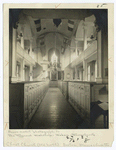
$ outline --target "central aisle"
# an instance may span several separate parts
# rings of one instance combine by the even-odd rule
[[[31,129],[75,129],[79,128],[79,127],[83,122],[83,121],[79,115],[77,113],[67,101],[64,97],[61,92],[58,88],[49,88],[48,91],[39,107],[29,124],[28,128]]]

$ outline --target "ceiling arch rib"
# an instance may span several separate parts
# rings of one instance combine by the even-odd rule
[[[71,39],[72,37],[76,32],[78,25],[80,21],[81,20],[74,20],[74,26],[72,31],[69,30],[68,32],[68,27],[69,28],[70,28],[70,24],[69,26],[68,23],[63,24],[65,25],[65,29],[66,27],[67,29],[65,32],[63,28],[61,31],[61,27],[59,30],[57,29],[49,31],[46,31],[45,29],[44,33],[42,33],[38,34],[38,37],[36,38],[42,38],[40,37],[45,36],[50,33],[56,33],[61,34],[64,38]],[[68,19],[67,22],[69,21]],[[69,31],[69,35],[68,33]]]
[[[66,36],[65,34],[58,31],[49,31],[51,32],[47,32],[40,34],[37,38],[37,39],[41,39],[41,38],[46,36],[47,35],[51,33],[56,33],[61,35],[65,38],[69,39],[71,37]]]
[[[24,27],[28,26],[29,29],[27,30],[31,29],[30,30],[29,32],[31,33],[31,39],[33,37],[35,33],[33,32],[31,22],[29,18],[29,16],[28,16],[23,13],[22,12],[19,16],[19,23],[23,25]],[[27,37],[28,37],[28,36],[27,35]],[[30,37],[29,36],[29,38],[30,38]]]
[[[54,24],[54,20],[53,18],[51,19],[40,19],[38,14],[38,18],[37,16],[31,16],[29,13],[25,14],[24,11],[23,11],[20,16],[22,16],[19,18],[22,18],[22,22],[26,22],[25,21],[29,23],[32,34],[32,35],[34,38],[38,38],[40,36],[41,38],[41,35],[46,35],[48,33],[52,32],[56,32],[60,34],[62,34],[63,37],[67,38],[71,38],[75,32],[76,28],[78,23],[77,24],[78,20],[76,19],[71,19],[73,18],[67,19],[55,19],[56,21],[59,20],[61,21],[59,25],[57,27],[55,23]]]
[[[53,19],[39,19],[35,18],[37,19],[33,19],[33,22],[35,22],[36,33],[36,37],[40,37],[39,36],[41,37],[42,35],[46,35],[46,34],[51,32],[51,33],[55,32],[61,34],[66,38],[69,38],[74,34],[76,26],[77,26],[77,20],[67,19],[61,19],[61,22],[59,26],[58,27],[54,24]],[[69,23],[69,21],[74,23],[73,24],[73,25]],[[40,30],[37,30],[38,29]]]
[[[85,26],[87,30],[87,35],[88,41],[92,39],[90,39],[91,34],[93,34],[93,31],[95,27],[94,21],[95,23],[95,16],[93,15],[91,16],[90,16],[86,18],[83,20],[82,19],[78,25],[78,27],[76,31],[76,37],[75,35],[76,39],[76,40],[81,41],[85,40],[84,39],[84,30]]]
[[[65,39],[70,40],[74,37],[76,36],[77,38],[77,34],[76,32],[79,28],[79,24],[81,20],[85,20],[85,18],[89,18],[89,20],[90,22],[92,18],[90,18],[88,17],[92,14],[87,12],[89,11],[87,10],[76,10],[78,9],[72,10],[59,10],[55,12],[56,11],[52,10],[48,10],[49,15],[52,11],[53,15],[54,16],[49,16],[52,18],[46,18],[42,17],[43,13],[44,15],[48,12],[46,10],[44,11],[39,9],[37,10],[23,10],[22,13],[23,18],[22,21],[26,21],[30,25],[31,31],[33,38],[33,40],[37,41],[41,39],[42,38],[46,38],[47,35],[51,33],[57,33],[55,34],[60,35],[63,37],[63,41],[65,37]],[[62,22],[59,24],[59,26],[54,25],[54,21],[53,23],[54,18],[57,20],[56,18],[64,18],[59,20]],[[66,45],[67,44],[63,45],[64,43],[63,43],[58,40],[57,48],[58,46],[61,50],[61,47],[64,46],[66,49]],[[38,44],[38,42],[34,42],[33,47],[34,48],[40,47]],[[50,48],[51,44],[50,46],[46,39],[45,42],[44,47],[46,44],[46,47]],[[48,42],[50,37],[48,37],[47,36]],[[83,40],[83,34],[82,36],[82,42]],[[65,11],[66,14],[64,14]],[[73,14],[73,17],[71,16]],[[39,29],[39,30],[36,29],[40,28]],[[63,15],[60,14],[62,14],[63,12]],[[53,42],[54,38],[52,41]],[[36,11],[36,15],[35,13]],[[70,15],[68,14],[72,14]],[[55,16],[54,14],[55,13]]]
[[[53,47],[49,49],[48,52],[51,51],[52,51],[56,49],[56,51],[60,51],[58,50],[60,49]]]

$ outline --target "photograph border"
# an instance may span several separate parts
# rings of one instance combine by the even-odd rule
[[[114,8],[113,4],[108,3],[107,5],[103,5],[103,7],[101,7],[102,3],[98,5],[97,3],[87,3],[89,4],[81,3],[75,4],[71,3],[67,4],[68,3],[62,3],[57,7],[56,7],[56,3],[46,3],[42,4],[4,4],[4,26],[3,24],[4,32],[4,61],[3,59],[4,65],[3,63],[4,69],[4,121],[4,146],[7,147],[31,147],[29,146],[38,147],[78,147],[76,146],[87,147],[89,146],[94,147],[107,147],[112,145],[114,136],[114,91],[114,69],[113,71],[114,65],[114,38],[113,40],[114,34]],[[9,31],[9,8],[55,8],[55,9],[60,8],[58,9],[67,8],[82,8],[103,9],[108,9],[108,61],[108,78],[109,100],[109,129],[81,129],[77,129],[59,130],[61,129],[54,130],[50,129],[46,130],[41,129],[33,130],[28,129],[24,130],[15,130],[9,129],[9,64]],[[84,135],[84,136],[89,137],[88,143],[84,143],[81,139],[79,142],[72,143],[68,141],[70,140],[66,138],[67,134],[72,135],[76,137]],[[110,135],[110,140],[109,138]]]

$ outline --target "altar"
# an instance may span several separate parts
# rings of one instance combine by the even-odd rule
[[[58,71],[51,71],[50,74],[50,80],[53,81],[59,80],[58,79]]]

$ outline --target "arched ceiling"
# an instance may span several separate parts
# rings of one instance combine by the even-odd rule
[[[20,16],[20,22],[24,22],[25,24],[25,20],[29,20],[27,21],[31,23],[30,24],[32,31],[33,37],[37,38],[43,36],[41,35],[46,35],[47,33],[56,32],[62,34],[62,36],[69,38],[73,37],[72,36],[76,31],[78,25],[80,21],[81,20],[86,19],[84,18],[93,14],[88,10],[74,9],[25,9],[21,11]],[[61,23],[58,27],[58,29],[54,24],[53,19],[61,19]]]
[[[84,41],[83,32],[83,24],[85,21],[89,23],[91,23],[95,20],[95,16],[91,13],[91,11],[83,9],[56,9],[25,9],[21,11],[19,17],[19,25],[24,25],[24,32],[25,34],[24,39],[26,40],[31,39],[31,35],[32,36],[33,42],[33,48],[34,50],[40,47],[41,47],[41,39],[45,39],[43,40],[45,47],[46,45],[46,50],[48,50],[56,45],[57,48],[61,50],[61,48],[63,45],[64,40],[66,39],[70,42],[73,38],[73,43],[71,43],[71,46],[74,47],[75,45],[74,37],[77,37],[79,41],[78,44],[79,47],[83,47],[83,39]],[[54,23],[54,18],[56,22],[58,21],[62,21],[61,22],[58,27]],[[88,33],[88,37],[90,37],[91,31],[92,33],[92,27]],[[55,44],[55,40],[56,38],[56,42]]]
[[[77,20],[70,20],[74,22],[73,29],[73,31],[68,30],[68,19],[61,19],[62,22],[61,23],[58,27],[58,28],[54,25],[53,20],[54,19],[40,19],[41,21],[41,25],[40,23],[41,29],[40,31],[36,31],[36,36],[38,37],[42,35],[44,35],[48,33],[52,33],[50,32],[54,33],[58,33],[63,34],[61,35],[68,37],[66,38],[70,38],[73,33],[73,32],[75,29],[77,25]],[[36,29],[36,24],[35,27]]]
[[[17,24],[20,19],[21,22],[21,17],[23,23],[25,22],[27,18],[24,16],[27,16],[31,26],[32,31],[32,35],[35,36],[36,36],[35,32],[36,30],[34,25],[34,21],[32,20],[38,19],[42,19],[41,24],[42,24],[40,33],[38,32],[37,36],[39,36],[48,32],[54,32],[55,28],[54,28],[52,20],[55,19],[64,19],[63,22],[64,22],[61,28],[61,34],[64,34],[70,37],[71,33],[66,32],[66,28],[65,30],[62,29],[64,29],[63,25],[64,27],[65,22],[70,19],[80,21],[78,20],[83,20],[88,17],[94,14],[94,15],[96,19],[96,24],[100,27],[98,28],[103,28],[105,25],[107,28],[107,10],[105,9],[78,9],[74,8],[76,9],[11,9],[9,10],[10,14],[9,19],[10,23],[12,23],[15,29],[17,26]],[[48,25],[47,27],[44,27],[46,22],[48,23]],[[45,21],[44,19],[52,19],[48,21],[48,20]],[[66,18],[67,20],[65,20]],[[50,26],[51,24],[51,28]],[[78,23],[77,24],[78,26]],[[46,28],[46,31],[45,29]]]
[[[92,26],[96,25],[94,23],[95,21],[102,26],[104,24],[103,23],[100,18],[104,13],[103,14],[104,11],[99,11],[95,10],[94,11],[86,9],[23,9],[18,11],[18,9],[14,10],[12,8],[12,11],[10,11],[10,23],[12,22],[13,26],[17,26],[17,22],[18,24],[18,34],[20,34],[20,31],[24,33],[24,39],[25,47],[29,48],[30,39],[31,40],[33,40],[32,45],[33,50],[37,52],[41,52],[43,58],[44,57],[48,55],[50,49],[54,49],[61,54],[64,54],[67,47],[69,45],[71,50],[72,49],[76,47],[75,40],[78,40],[77,47],[79,51],[83,50],[84,42],[84,27],[87,26],[87,39],[89,43],[91,40],[91,35],[94,35],[96,29]],[[55,25],[55,20],[56,22],[58,21],[59,22],[59,26]],[[100,13],[100,12],[101,12],[101,16]]]

